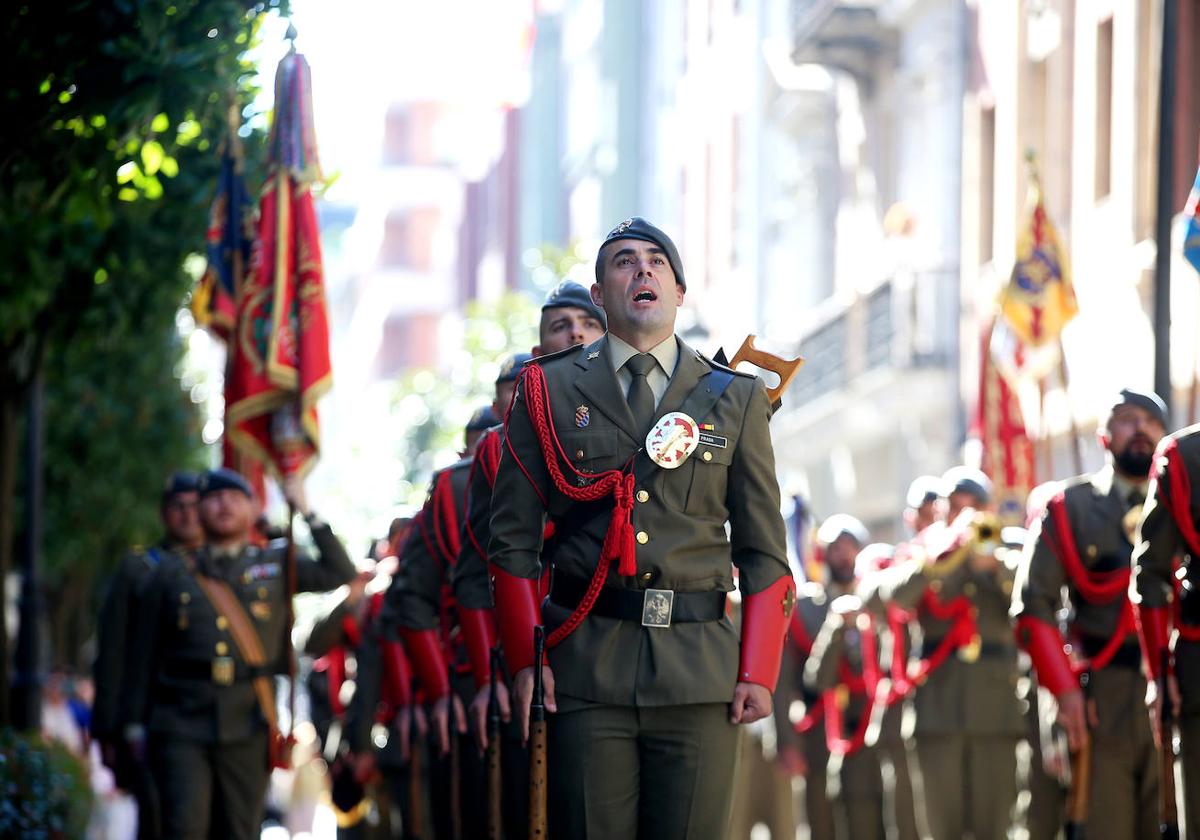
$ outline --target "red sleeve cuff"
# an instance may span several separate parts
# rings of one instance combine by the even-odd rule
[[[458,606],[459,619],[476,688],[489,684],[491,651],[496,642],[496,632],[492,609],[471,609]]]
[[[1135,614],[1144,659],[1148,666],[1152,678],[1156,679],[1163,675],[1164,664],[1169,664],[1169,642],[1171,630],[1170,607],[1151,607],[1135,606]]]
[[[541,623],[541,613],[537,590],[538,581],[515,576],[492,564],[496,619],[507,664],[511,673],[515,674],[524,668],[532,666],[534,627]]]
[[[738,681],[756,683],[774,692],[779,676],[783,647],[795,601],[795,586],[791,576],[783,576],[764,590],[743,597],[740,659]]]
[[[400,636],[428,702],[434,702],[449,693],[449,671],[436,630],[416,630],[400,628]]]
[[[1029,653],[1039,684],[1051,691],[1056,697],[1080,687],[1058,629],[1043,621],[1027,615],[1018,619],[1016,631],[1019,645]]]

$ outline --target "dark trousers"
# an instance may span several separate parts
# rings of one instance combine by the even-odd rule
[[[178,840],[207,840],[210,836],[242,840],[254,840],[260,836],[269,774],[266,731],[243,741],[225,744],[215,744],[170,737],[156,737],[151,748],[151,763],[157,779],[162,810],[162,836]]]
[[[598,705],[549,716],[549,800],[552,836],[558,840],[634,840],[724,840],[730,820],[732,789],[736,765],[739,731],[728,719],[727,703],[656,707]]]

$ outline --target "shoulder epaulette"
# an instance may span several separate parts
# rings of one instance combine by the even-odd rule
[[[695,350],[697,356],[703,361],[715,369],[727,372],[743,378],[752,379],[759,379],[758,375],[750,372],[741,371],[715,361],[701,353]]]
[[[536,357],[527,362],[526,365],[537,365],[542,366],[550,362],[569,357],[591,346],[592,345],[574,345],[566,349]]]

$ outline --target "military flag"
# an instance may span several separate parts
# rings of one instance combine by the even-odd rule
[[[307,60],[293,49],[278,65],[275,83],[275,112],[269,140],[268,174],[260,204],[258,236],[254,244],[249,272],[238,295],[233,361],[227,386],[228,414],[227,432],[236,448],[266,463],[277,476],[308,472],[319,451],[318,399],[331,387],[331,371],[327,317],[319,231],[312,189],[320,178],[311,101],[311,74]]]
[[[1184,210],[1186,221],[1183,248],[1183,254],[1185,258],[1196,270],[1200,272],[1200,221],[1197,217],[1198,204],[1200,204],[1200,169],[1198,169],[1192,188],[1187,200]]]
[[[1006,525],[1024,525],[1026,497],[1035,485],[1035,451],[1033,442],[1027,434],[1017,395],[1003,376],[993,356],[993,329],[1000,326],[993,322],[985,327],[982,337],[980,375],[978,398],[971,434],[981,445],[981,468],[992,480],[1000,517]]]
[[[221,161],[219,178],[210,211],[206,240],[207,267],[192,295],[191,309],[196,322],[228,343],[235,325],[237,295],[250,260],[255,233],[255,210],[244,180],[244,156],[237,130],[239,122],[235,105],[230,107],[228,135],[221,144]]]
[[[1028,221],[1018,238],[1016,259],[1009,281],[999,295],[999,308],[1006,322],[1022,343],[1032,347],[1040,347],[1057,341],[1063,328],[1077,313],[1078,307],[1067,263],[1067,255],[1060,243],[1058,234],[1044,207],[1040,186],[1035,174],[1030,187],[1030,213]]]

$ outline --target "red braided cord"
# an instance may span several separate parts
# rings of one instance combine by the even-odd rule
[[[1158,456],[1168,479],[1166,488],[1162,482],[1157,482],[1157,497],[1164,501],[1190,555],[1194,558],[1200,558],[1200,538],[1190,510],[1191,490],[1189,477],[1179,459],[1177,439],[1170,438],[1163,441]],[[1181,608],[1182,581],[1177,573],[1180,565],[1177,559],[1173,566],[1172,582],[1174,591],[1174,624],[1181,638],[1190,642],[1200,641],[1200,625],[1190,625],[1183,622]],[[1164,490],[1168,490],[1164,499]]]
[[[840,663],[841,680],[852,694],[865,693],[866,704],[854,735],[849,739],[844,738],[844,713],[837,702],[837,687],[823,693],[822,704],[825,708],[826,741],[831,754],[848,755],[862,747],[872,718],[877,699],[879,676],[876,642],[873,621],[867,615],[868,627],[861,632],[863,669],[861,676],[853,674],[844,658]]]
[[[592,476],[576,470],[565,454],[552,423],[549,399],[544,373],[539,365],[530,363],[525,366],[518,378],[517,392],[524,381],[527,409],[532,427],[537,437],[548,473],[555,488],[569,499],[579,502],[597,501],[611,494],[615,501],[613,512],[593,577],[583,598],[565,622],[548,635],[546,646],[553,648],[578,627],[590,612],[606,580],[612,560],[618,560],[618,574],[632,576],[637,572],[631,518],[635,477],[621,470],[609,470]],[[505,442],[511,455],[545,504],[546,500],[512,446],[505,423]],[[563,473],[560,463],[565,463],[576,477],[589,479],[590,483],[580,487],[569,482]]]

